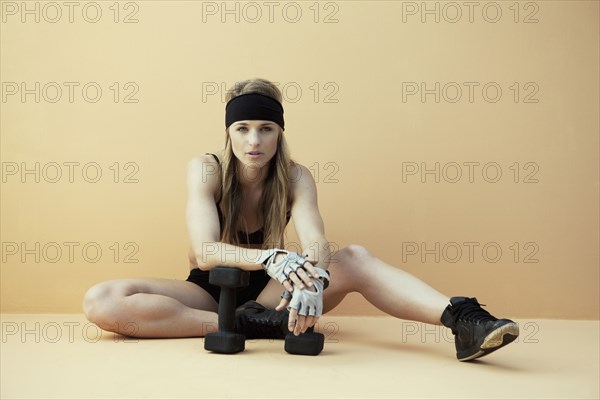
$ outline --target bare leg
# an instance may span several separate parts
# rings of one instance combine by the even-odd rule
[[[324,291],[324,313],[330,311],[340,303],[348,292],[359,292],[372,304],[379,309],[397,318],[441,325],[440,318],[445,308],[449,303],[449,297],[442,294],[413,275],[385,263],[372,255],[363,247],[356,245],[351,245],[339,251],[334,255],[328,269],[331,275],[331,281],[328,289]]]
[[[207,292],[191,282],[165,279],[125,279],[104,282],[94,286],[86,293],[83,303],[83,308],[88,319],[103,329],[129,336],[148,338],[200,337],[218,328],[217,304]]]

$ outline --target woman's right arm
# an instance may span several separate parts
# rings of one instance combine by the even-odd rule
[[[187,178],[187,193],[186,220],[192,251],[198,266],[201,270],[209,270],[217,266],[226,266],[235,267],[245,270],[261,270],[263,265],[253,263],[264,250],[246,248],[220,242],[220,225],[215,198],[215,194],[220,184],[218,166],[215,160],[209,155],[195,157],[188,163]]]

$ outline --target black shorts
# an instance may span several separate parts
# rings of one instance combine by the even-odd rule
[[[255,300],[266,286],[270,279],[264,270],[258,270],[256,271],[250,271],[249,286],[236,289],[236,308],[250,300]],[[214,286],[209,283],[209,271],[203,271],[198,268],[195,268],[190,271],[189,277],[185,280],[196,284],[209,293],[215,300],[218,304],[221,288],[218,286]]]

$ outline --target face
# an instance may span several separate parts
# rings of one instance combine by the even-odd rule
[[[242,121],[237,121],[229,126],[229,134],[231,141],[233,153],[244,166],[251,167],[261,167],[268,163],[276,153],[279,133],[279,128],[277,124],[271,121],[257,120],[246,120]]]

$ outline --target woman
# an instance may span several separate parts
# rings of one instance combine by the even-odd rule
[[[331,255],[318,208],[316,186],[309,169],[290,160],[284,133],[282,97],[277,87],[267,80],[255,79],[236,83],[227,98],[225,149],[193,158],[188,165],[188,193],[186,217],[191,245],[189,254],[190,274],[186,280],[150,279],[128,279],[103,282],[91,288],[85,295],[83,306],[88,319],[103,329],[131,336],[150,338],[203,336],[217,326],[217,303],[220,289],[207,283],[209,271],[216,266],[223,265],[250,271],[250,286],[238,290],[239,307],[236,313],[236,329],[250,338],[283,338],[289,329],[297,335],[314,326],[322,312],[326,313],[336,307],[349,292],[359,292],[373,305],[394,317],[449,327],[455,336],[458,360],[471,360],[487,354],[513,341],[519,335],[518,325],[511,320],[497,319],[481,308],[475,298],[458,297],[448,298],[415,277],[380,260],[358,245],[350,245]],[[302,247],[302,255],[282,250],[284,230],[290,217],[294,218],[295,228]]]

